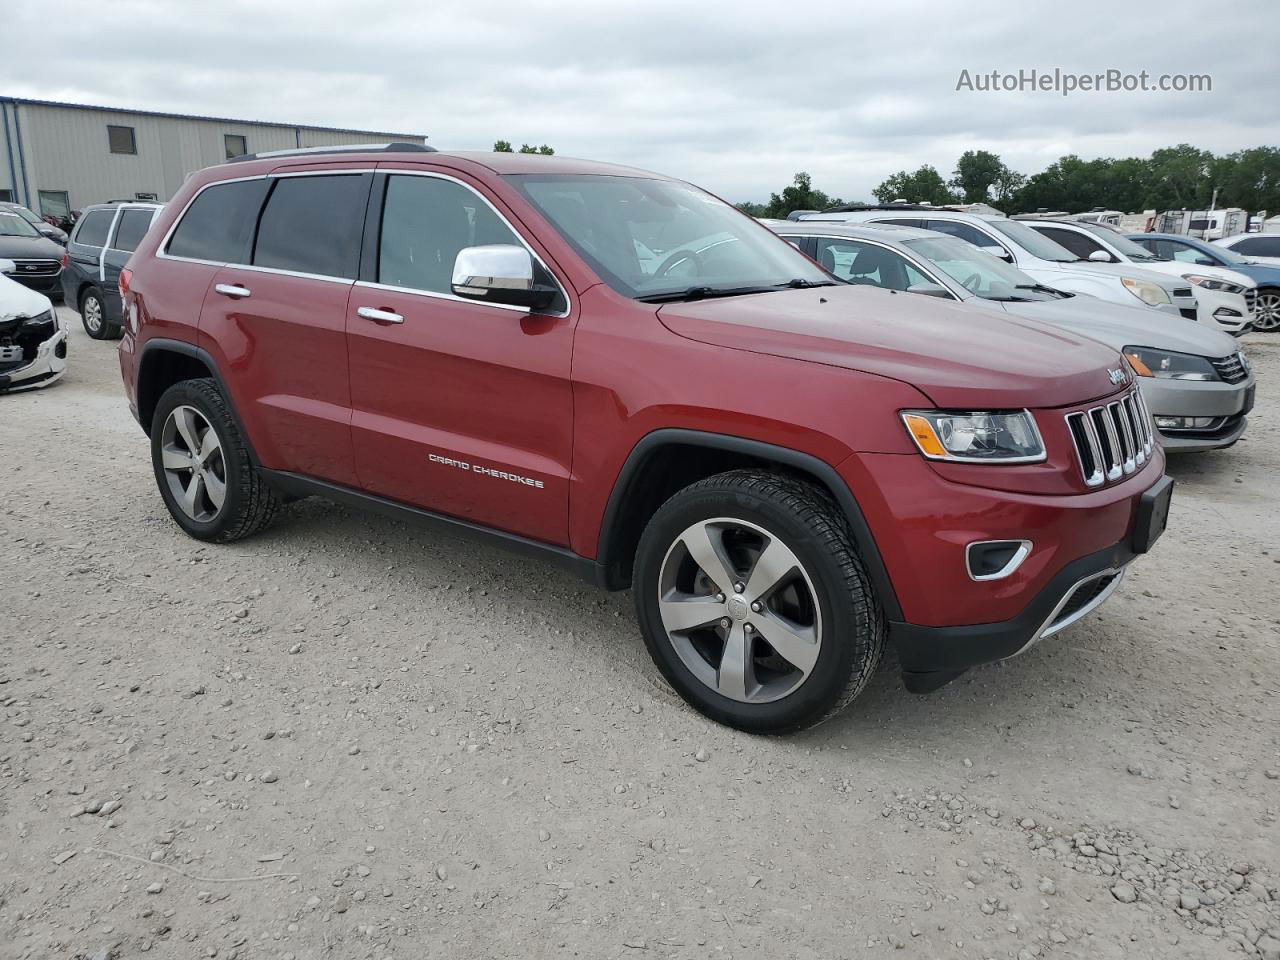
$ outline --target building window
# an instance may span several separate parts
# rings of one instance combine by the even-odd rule
[[[0,202],[13,202],[14,199],[13,190],[7,189],[0,189]]]
[[[225,157],[229,160],[236,157],[247,155],[247,146],[246,137],[242,135],[224,134]]]
[[[114,154],[122,154],[137,155],[136,141],[134,128],[125,126],[107,125],[110,152]]]
[[[69,195],[67,191],[48,190],[39,190],[38,197],[41,216],[52,216],[59,219],[69,216],[71,210],[69,200]]]
[[[138,201],[158,201],[158,194],[151,192],[135,192],[134,199]]]

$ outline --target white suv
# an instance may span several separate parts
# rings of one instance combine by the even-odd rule
[[[1040,283],[1069,292],[1092,295],[1111,302],[1132,306],[1143,305],[1195,320],[1198,306],[1193,288],[1166,275],[1124,264],[1098,263],[1081,258],[1020,222],[1003,216],[972,213],[914,205],[895,204],[882,206],[839,207],[821,213],[800,215],[799,220],[814,220],[881,223],[926,229],[959,237],[1013,264]]]
[[[1236,335],[1244,333],[1252,321],[1257,295],[1256,283],[1247,276],[1221,267],[1205,266],[1162,258],[1110,228],[1096,224],[1027,217],[1016,218],[1073,253],[1094,262],[1127,264],[1181,278],[1195,285],[1199,309],[1195,320]]]

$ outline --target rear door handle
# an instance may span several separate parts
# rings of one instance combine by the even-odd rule
[[[217,283],[214,288],[215,292],[222,295],[237,298],[246,298],[251,296],[251,291],[247,288],[237,284],[233,284]]]
[[[397,313],[391,311],[369,307],[359,307],[356,312],[362,318],[381,323],[392,324],[400,324],[404,322],[403,316]]]

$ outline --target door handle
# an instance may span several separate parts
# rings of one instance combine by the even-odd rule
[[[217,283],[214,288],[216,293],[234,298],[246,298],[251,296],[251,291],[247,288],[237,284]]]
[[[392,311],[369,307],[359,307],[356,312],[362,318],[385,324],[400,324],[404,322],[403,316]]]

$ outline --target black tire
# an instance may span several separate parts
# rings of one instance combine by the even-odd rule
[[[96,287],[88,287],[80,297],[79,311],[86,334],[93,339],[98,340],[120,339],[123,328],[108,321],[105,299],[100,289]]]
[[[213,380],[205,378],[179,382],[166,390],[159,400],[152,419],[151,444],[153,468],[160,493],[172,517],[187,534],[198,540],[227,543],[252,535],[270,524],[281,505],[279,497],[253,465],[246,445],[226,400]],[[223,502],[212,517],[202,520],[188,515],[175,496],[162,462],[162,438],[166,422],[173,411],[182,406],[192,407],[202,415],[220,443],[220,459],[224,474],[225,492]]]
[[[720,474],[686,487],[661,506],[648,523],[637,549],[634,590],[638,617],[647,648],[662,674],[689,704],[713,720],[754,734],[784,734],[813,726],[838,713],[856,698],[879,666],[885,643],[884,617],[841,510],[822,488],[790,476],[762,470],[740,470]],[[663,565],[678,538],[694,524],[716,518],[743,520],[776,536],[794,554],[811,584],[822,623],[819,651],[811,669],[791,692],[769,702],[746,702],[725,696],[696,676],[680,657],[660,615],[659,596]]]

